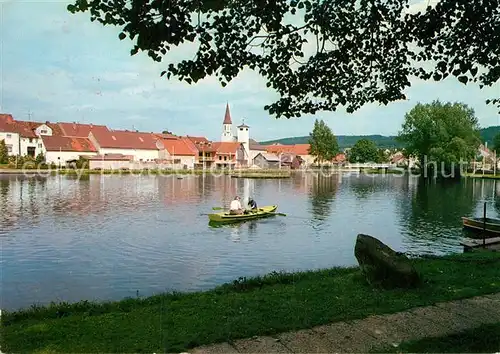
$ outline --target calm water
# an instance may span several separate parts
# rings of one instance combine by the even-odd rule
[[[80,181],[70,177],[31,178],[0,175],[1,308],[11,309],[53,301],[77,301],[83,299],[110,300],[128,296],[147,295],[168,290],[190,291],[209,288],[240,277],[267,273],[276,270],[299,270],[357,264],[353,252],[356,235],[364,232],[377,237],[398,251],[439,254],[462,251],[458,243],[463,236],[460,217],[464,215],[482,215],[482,200],[489,200],[488,216],[496,216],[500,206],[493,202],[500,189],[495,181],[468,180],[443,184],[423,184],[414,179],[396,176],[361,176],[337,175],[327,178],[305,173],[286,180],[255,180],[192,176],[178,179],[174,176],[92,176]],[[220,228],[209,228],[207,215],[213,206],[227,205],[235,194],[254,197],[260,205],[279,204],[279,210],[289,215]]]

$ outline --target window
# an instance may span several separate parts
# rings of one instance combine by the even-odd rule
[[[7,151],[10,153],[12,153],[12,145],[7,144],[6,147],[7,147]]]
[[[42,144],[38,144],[38,147],[41,148],[42,148]]]
[[[224,161],[227,161],[227,156],[224,156]]]
[[[33,138],[29,138],[29,143],[33,143]]]
[[[47,134],[48,132],[48,131],[44,129],[45,130],[42,130],[41,129],[40,134]]]
[[[181,159],[174,159],[174,164],[180,164],[181,163]]]
[[[12,138],[12,134],[6,134],[6,138]]]
[[[222,156],[219,156],[219,160],[222,160]]]

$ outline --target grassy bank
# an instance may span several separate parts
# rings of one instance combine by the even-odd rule
[[[69,169],[39,169],[41,170],[33,169],[0,169],[0,173],[22,174],[27,173],[34,174],[38,173],[45,175],[72,175],[76,176],[89,175],[96,175],[100,174],[109,175],[149,175],[201,175],[205,174],[222,175],[236,174],[241,175],[261,176],[267,178],[271,178],[274,176],[278,176],[282,177],[287,173],[289,177],[291,172],[277,169],[273,170],[260,170],[256,173],[255,170],[236,170],[238,171],[223,169],[218,170],[186,169],[177,170],[171,169],[161,169],[123,170],[109,170]]]
[[[500,174],[479,174],[467,173],[463,175],[466,177],[483,179],[500,179]]]
[[[102,303],[81,302],[74,304],[63,304],[34,308],[2,314],[1,342],[2,352],[174,352],[205,344],[305,328],[336,321],[360,318],[370,315],[395,312],[418,306],[429,305],[439,301],[451,300],[500,291],[500,254],[483,252],[435,258],[415,259],[415,265],[427,281],[422,288],[410,291],[398,290],[385,291],[373,289],[365,284],[358,268],[340,268],[289,274],[276,273],[260,278],[242,279],[206,292],[165,294],[142,299],[128,299],[116,302]]]
[[[257,171],[259,172],[251,171],[240,171],[232,173],[231,172],[231,177],[236,178],[254,178],[259,179],[282,178],[290,178],[291,176],[291,172],[287,170],[283,171],[278,170],[276,171],[267,172],[263,172]]]
[[[443,337],[427,338],[419,340],[406,342],[401,343],[398,347],[389,346],[372,351],[374,353],[496,353],[500,351],[500,322],[492,325],[484,325],[475,329]]]

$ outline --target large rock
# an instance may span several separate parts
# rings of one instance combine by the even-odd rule
[[[404,254],[398,253],[377,239],[368,235],[358,234],[355,248],[355,256],[363,273],[370,284],[381,286],[385,288],[409,288],[418,286],[421,282],[421,277],[413,266],[408,258]]]

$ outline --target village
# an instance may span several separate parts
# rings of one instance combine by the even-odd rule
[[[309,144],[282,145],[278,143],[263,145],[250,137],[250,127],[243,122],[237,126],[235,135],[229,104],[227,104],[222,123],[222,132],[220,141],[212,141],[203,136],[197,135],[179,136],[166,131],[159,133],[109,129],[106,125],[86,124],[75,122],[38,122],[17,120],[10,114],[0,114],[0,141],[4,140],[7,148],[8,155],[35,158],[43,155],[43,163],[63,169],[84,158],[90,170],[125,170],[158,169],[187,170],[194,169],[307,169],[318,166],[309,150]],[[349,169],[364,167],[385,168],[413,168],[416,164],[416,159],[405,157],[402,151],[395,149],[385,149],[384,154],[388,157],[385,163],[349,163],[348,158],[350,148],[346,148],[330,161],[323,162],[322,166],[334,166]],[[494,169],[495,158],[486,145],[481,144],[477,155],[484,158],[481,162],[473,161],[474,169]]]
[[[220,141],[212,141],[203,136],[197,135],[178,136],[169,132],[159,133],[109,129],[106,125],[86,124],[75,122],[38,122],[17,120],[10,114],[0,114],[0,141],[4,139],[9,156],[28,156],[34,159],[41,154],[46,164],[63,168],[78,160],[85,159],[88,163],[88,168],[101,170],[116,169],[141,169],[145,168],[166,169],[240,169],[244,168],[263,169],[277,169],[281,168],[306,169],[315,165],[315,158],[309,152],[309,144],[284,145],[280,144],[262,145],[250,137],[250,127],[243,122],[237,126],[235,135],[229,104],[227,104],[222,123],[222,132]],[[387,166],[396,166],[409,165],[401,152],[387,150],[386,153],[391,153]],[[324,164],[328,165],[347,166],[346,150]]]

